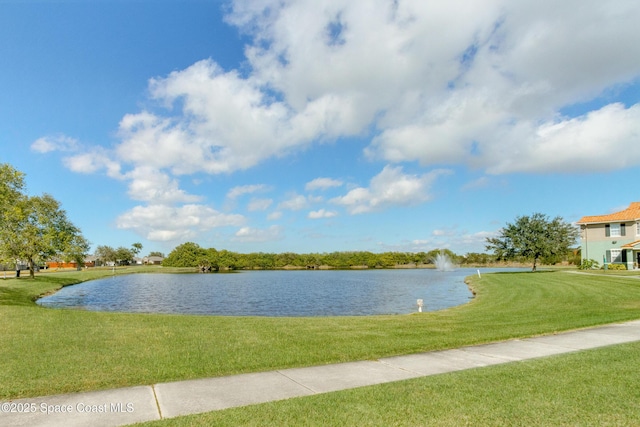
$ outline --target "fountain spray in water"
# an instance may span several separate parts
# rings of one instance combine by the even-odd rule
[[[454,271],[456,267],[450,258],[445,252],[441,250],[436,256],[433,260],[435,266],[437,270],[442,271]]]

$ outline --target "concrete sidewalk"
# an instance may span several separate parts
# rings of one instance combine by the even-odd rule
[[[194,380],[93,392],[22,399],[0,403],[0,426],[119,426],[139,422],[224,409],[402,380],[583,350],[640,340],[640,320],[527,339],[521,339],[449,350],[386,358],[375,361],[366,361]]]

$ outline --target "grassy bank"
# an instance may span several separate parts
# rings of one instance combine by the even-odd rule
[[[622,277],[569,274],[564,272],[534,273],[499,273],[472,279],[478,297],[466,305],[438,312],[399,316],[304,318],[269,318],[126,314],[44,309],[31,301],[36,296],[66,284],[88,279],[109,272],[69,272],[39,275],[35,280],[24,279],[0,281],[0,360],[4,361],[0,375],[0,398],[4,399],[118,387],[178,380],[384,357],[534,335],[618,321],[640,318],[640,280]]]

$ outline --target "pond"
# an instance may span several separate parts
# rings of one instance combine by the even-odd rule
[[[73,308],[97,311],[194,314],[236,316],[346,316],[388,314],[404,314],[417,311],[417,299],[424,299],[424,311],[433,311],[464,304],[473,296],[464,281],[465,277],[476,273],[476,269],[460,269],[446,272],[427,269],[396,270],[244,271],[236,273],[192,274],[141,274],[119,275],[66,287],[54,294],[36,301],[41,306],[56,308]],[[499,270],[482,268],[481,273]]]

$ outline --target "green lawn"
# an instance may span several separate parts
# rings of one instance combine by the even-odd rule
[[[633,343],[582,352],[451,373],[319,395],[145,423],[145,427],[222,426],[442,426],[639,426],[640,420],[640,343]]]
[[[37,396],[269,370],[368,359],[440,349],[534,335],[640,318],[640,280],[610,275],[603,276],[570,274],[566,272],[508,273],[485,275],[481,279],[473,278],[473,286],[479,295],[471,302],[463,306],[437,312],[395,316],[309,318],[270,318],[127,314],[45,309],[33,304],[34,296],[67,285],[111,272],[91,272],[44,273],[35,279],[0,280],[0,390],[0,399]]]

